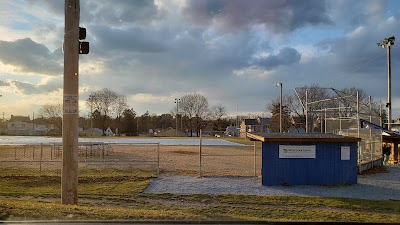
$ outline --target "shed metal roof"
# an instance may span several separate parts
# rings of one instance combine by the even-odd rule
[[[335,143],[346,142],[356,142],[361,141],[361,138],[351,137],[339,135],[332,134],[310,133],[247,133],[247,137],[253,141],[272,142],[331,142]]]

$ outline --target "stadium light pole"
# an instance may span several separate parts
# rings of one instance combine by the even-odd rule
[[[387,47],[387,57],[388,75],[388,101],[386,105],[386,106],[388,109],[388,125],[387,127],[389,131],[391,128],[391,59],[390,54],[391,46],[394,45],[395,38],[393,35],[392,37],[386,38],[378,43],[376,44],[379,46],[383,48]]]
[[[277,87],[280,87],[280,133],[282,133],[282,83],[280,82],[281,83],[277,83]]]
[[[176,137],[178,137],[178,115],[179,105],[180,99],[175,99],[176,107]]]

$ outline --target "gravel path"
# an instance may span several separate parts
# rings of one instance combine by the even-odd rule
[[[166,176],[153,180],[144,193],[162,193],[185,194],[243,194],[269,196],[288,196],[292,195],[301,196],[340,197],[347,198],[353,198],[377,200],[400,200],[400,167],[388,166],[389,173],[384,173],[358,176],[358,184],[347,186],[327,186],[309,185],[287,186],[261,186],[261,178],[255,177],[208,177],[200,178],[184,176]]]

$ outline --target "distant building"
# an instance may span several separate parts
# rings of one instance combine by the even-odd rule
[[[11,117],[9,121],[7,123],[7,134],[12,135],[29,135],[33,130],[31,121],[29,117],[30,116],[15,116],[11,115]]]
[[[102,136],[103,134],[103,130],[98,128],[90,128],[79,132],[79,135],[82,136]]]
[[[239,131],[238,130],[237,126],[228,126],[225,131],[226,132],[224,132],[226,136],[238,136]]]
[[[305,117],[293,116],[291,118],[291,123],[293,128],[305,128]]]
[[[258,118],[256,119],[244,119],[241,121],[240,130],[240,137],[241,137],[245,138],[247,132],[250,133],[256,133],[261,132],[259,133],[269,132],[269,122],[270,118]]]
[[[180,137],[185,137],[188,135],[184,132],[179,131],[177,132],[176,129],[172,128],[167,128],[169,129],[166,129],[157,133],[156,136],[163,137],[176,137],[177,133],[178,133],[179,138]]]
[[[110,127],[108,127],[104,133],[106,136],[113,136],[114,134]]]
[[[32,120],[31,120],[29,116],[17,116],[11,115],[11,118],[6,122],[7,126],[5,131],[3,132],[9,135],[61,135],[61,130],[59,129],[54,129],[54,125],[52,124],[47,124],[45,120],[43,118],[39,118]]]

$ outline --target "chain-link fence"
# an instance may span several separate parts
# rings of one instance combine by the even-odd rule
[[[260,175],[261,163],[261,148],[250,144],[239,144],[231,142],[221,142],[218,133],[213,134],[208,137],[207,143],[202,142],[202,138],[198,138],[198,145],[160,145],[159,143],[125,144],[95,142],[79,143],[78,152],[78,167],[79,171],[96,170],[114,170],[138,171],[139,170],[154,171],[154,176],[158,176],[161,171],[165,173],[190,175],[195,176],[255,176]],[[6,172],[10,175],[51,176],[60,176],[62,165],[62,145],[59,143],[27,145],[0,145],[0,175]],[[213,140],[219,140],[214,143]]]
[[[207,176],[257,176],[261,174],[261,148],[256,148],[256,141],[251,145],[247,144],[225,145],[203,145],[203,137],[212,135],[216,137],[221,137],[224,132],[208,131],[200,131],[200,138],[198,154],[198,177]]]
[[[155,175],[159,175],[159,157],[160,147],[159,143],[133,144],[126,145],[120,144],[114,144],[97,142],[95,143],[79,143],[78,152],[78,166],[79,170],[92,169],[120,169],[149,170],[154,171]],[[58,176],[61,174],[62,162],[62,145],[58,143],[50,144],[28,145],[0,145],[0,169],[10,175],[19,175],[44,176],[53,175]]]
[[[207,176],[257,176],[261,174],[261,148],[258,148],[254,145],[228,146],[213,146],[203,145],[199,151],[198,155],[199,159],[199,170],[198,177]]]
[[[333,131],[333,133],[346,136],[356,137],[360,137],[361,139],[358,146],[358,164],[362,164],[378,160],[382,158],[382,137],[381,130],[369,129],[362,128],[360,129],[347,129],[337,130]]]
[[[362,99],[360,97],[358,92],[350,94],[333,89],[334,93],[331,98],[306,103],[306,107],[308,111],[307,121],[312,128],[311,131],[325,133],[331,133],[361,138],[358,147],[358,164],[373,163],[382,159],[382,113],[381,104],[378,102],[373,102],[371,97]],[[370,125],[363,128],[361,120],[366,122]]]

